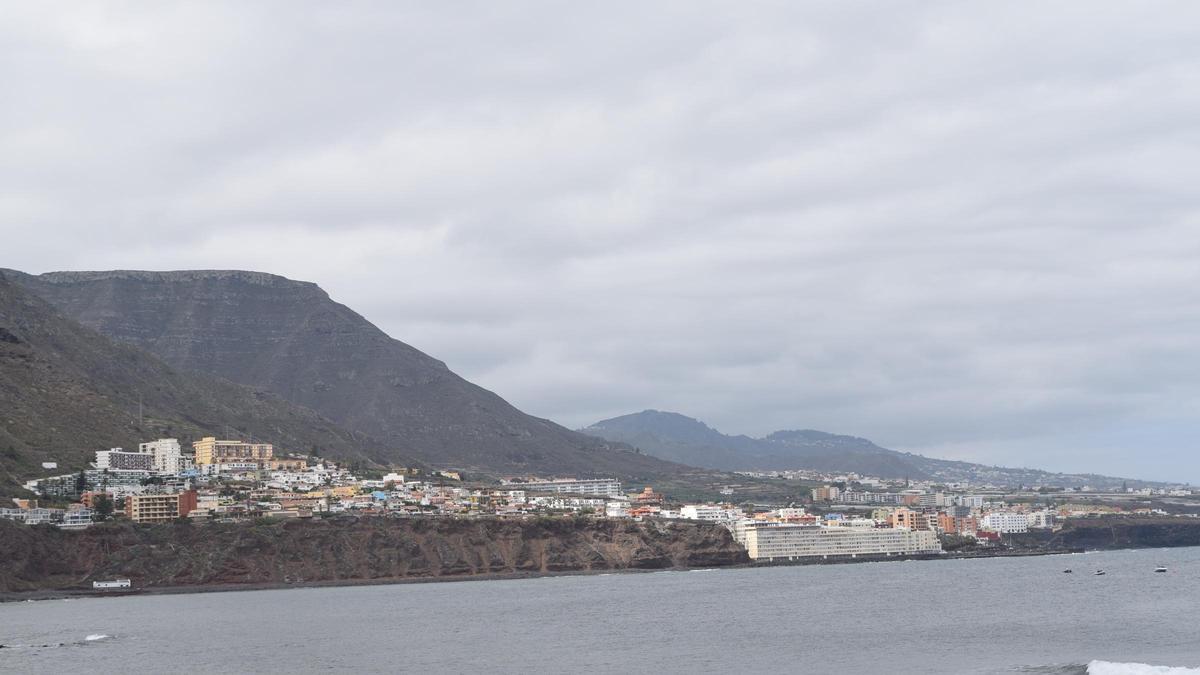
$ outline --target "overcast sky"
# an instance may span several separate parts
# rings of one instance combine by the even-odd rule
[[[1180,2],[494,3],[245,3],[4,3],[0,32],[0,264],[25,270],[242,268],[313,281],[384,329],[528,411],[573,427],[647,408],[680,411],[729,433],[763,434],[779,428],[812,428],[869,437],[882,445],[939,457],[1200,482],[1200,3]]]

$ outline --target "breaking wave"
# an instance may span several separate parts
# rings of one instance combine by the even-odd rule
[[[1152,665],[1141,663],[1126,663],[1095,660],[1088,663],[1028,667],[1020,669],[1020,672],[1033,673],[1040,673],[1046,675],[1200,675],[1200,668]]]
[[[1086,672],[1090,675],[1200,675],[1200,668],[1164,666],[1153,665],[1140,663],[1120,663],[1095,660],[1087,664]]]
[[[71,642],[43,643],[39,644],[0,644],[0,649],[23,650],[38,650],[82,646],[104,640],[112,639],[112,636],[105,634],[88,634],[84,639]]]

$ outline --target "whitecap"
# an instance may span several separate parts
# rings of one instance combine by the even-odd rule
[[[90,634],[86,636],[85,641],[89,642],[102,640],[110,638],[111,636],[104,634]]]
[[[1087,671],[1088,675],[1200,675],[1200,668],[1163,666],[1138,663],[1120,663],[1097,660],[1093,660],[1088,664]]]

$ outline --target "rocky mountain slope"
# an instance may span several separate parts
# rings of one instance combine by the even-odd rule
[[[498,520],[494,519],[367,519],[193,525],[189,523],[141,527],[127,522],[105,524],[77,532],[48,527],[26,527],[0,519],[0,592],[87,587],[96,579],[130,578],[136,588],[218,585],[455,578],[481,575],[723,566],[748,562],[745,552],[722,526],[695,522],[669,523],[571,519]]]
[[[521,412],[495,394],[462,379],[437,360],[389,336],[354,311],[334,301],[317,285],[263,273],[232,271],[142,272],[58,272],[33,276],[6,269],[5,274],[71,318],[111,338],[154,353],[175,368],[217,376],[268,391],[320,413],[341,426],[382,440],[386,458],[398,461],[414,456],[434,465],[495,473],[528,473],[590,476],[611,475],[638,481],[677,473],[681,468],[614,443],[581,434]]]
[[[186,443],[203,435],[221,434],[226,429],[273,443],[283,449],[311,452],[315,447],[331,455],[364,461],[376,455],[382,448],[364,436],[347,431],[309,409],[291,403],[274,394],[210,377],[177,371],[142,349],[116,343],[60,315],[50,305],[0,276],[0,485],[8,492],[20,481],[41,474],[40,462],[57,461],[61,471],[79,470],[100,449],[135,446],[139,441],[171,435]]]
[[[1087,474],[1062,474],[1031,469],[998,467],[966,462],[937,459],[883,448],[866,439],[811,430],[778,431],[762,438],[725,435],[699,421],[677,413],[648,410],[598,422],[580,431],[606,439],[627,443],[657,457],[691,465],[731,471],[805,469],[834,473],[850,472],[886,478],[932,479],[947,482],[965,481],[1003,485],[1078,487],[1086,485],[1105,488],[1116,488],[1127,482],[1129,486],[1160,485],[1156,483]]]

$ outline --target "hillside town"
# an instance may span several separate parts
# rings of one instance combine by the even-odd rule
[[[617,478],[546,478],[522,476],[489,483],[465,481],[460,471],[401,468],[359,476],[337,461],[289,453],[277,454],[272,444],[204,437],[192,443],[188,453],[176,438],[164,438],[139,444],[137,450],[111,449],[97,452],[90,469],[32,480],[24,486],[37,497],[13,499],[13,506],[0,508],[0,519],[79,530],[105,520],[122,518],[145,524],[174,522],[232,522],[256,519],[300,519],[337,517],[487,517],[516,518],[555,516],[625,519],[674,519],[704,521],[727,527],[755,562],[772,563],[942,554],[947,546],[1001,547],[1009,537],[1039,531],[1052,532],[1069,519],[1111,515],[1196,517],[1186,509],[1163,509],[1173,499],[1186,506],[1195,493],[1186,488],[1126,490],[1120,493],[1101,493],[1090,490],[1013,490],[1004,486],[892,481],[852,474],[836,475],[807,471],[746,474],[754,477],[811,481],[810,495],[798,503],[778,504],[736,503],[736,485],[721,490],[725,503],[686,503],[648,487],[627,493]]]

